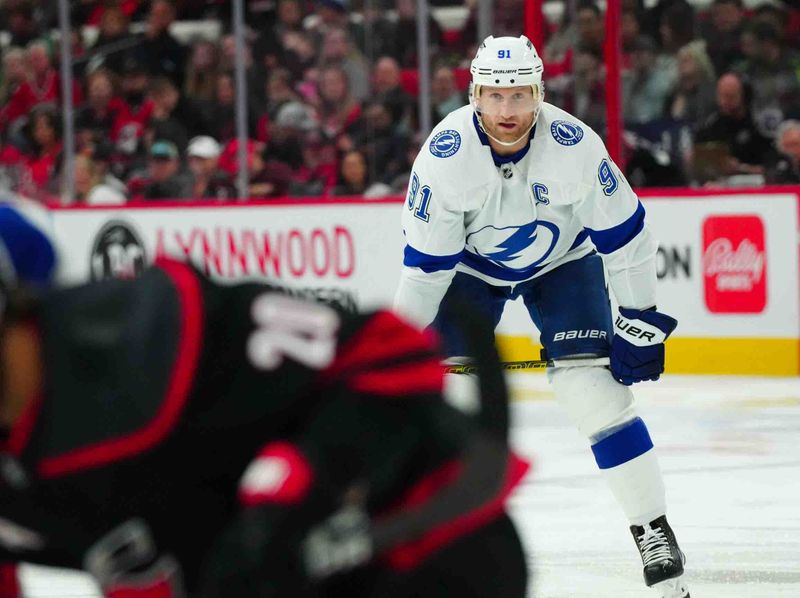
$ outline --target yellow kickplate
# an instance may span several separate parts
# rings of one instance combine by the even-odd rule
[[[678,374],[793,376],[800,375],[800,340],[792,338],[695,338],[678,337],[667,340],[666,372]],[[540,345],[527,336],[498,335],[498,345],[501,357],[505,361],[519,361],[539,358]]]

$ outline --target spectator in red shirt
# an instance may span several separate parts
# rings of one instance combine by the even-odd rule
[[[289,193],[293,196],[326,196],[330,195],[337,182],[338,174],[338,166],[335,146],[321,135],[318,130],[311,130],[304,136],[302,147],[302,163],[298,168],[294,168]]]
[[[145,130],[149,123],[155,105],[147,96],[147,92],[150,85],[150,79],[146,69],[135,57],[129,55],[123,66],[123,74],[121,85],[122,98],[125,104],[125,109],[118,116],[110,135],[121,158],[122,170],[126,171],[131,167],[131,163],[138,157],[144,159],[144,148],[142,142]]]
[[[32,151],[26,160],[28,177],[19,192],[41,200],[51,200],[57,191],[54,187],[58,165],[61,159],[62,145],[62,126],[60,117],[56,108],[51,105],[41,105],[32,110],[29,118],[28,129],[32,147]]]
[[[50,54],[48,45],[43,42],[34,42],[28,46],[28,65],[30,70],[28,78],[22,82],[11,96],[8,102],[0,111],[0,128],[5,128],[13,124],[16,120],[25,116],[37,105],[43,103],[52,103],[57,104],[61,99],[59,73],[52,67]],[[73,88],[73,101],[77,106],[81,100],[79,87],[76,82]]]

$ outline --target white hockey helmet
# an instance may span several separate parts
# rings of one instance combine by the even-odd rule
[[[536,121],[544,97],[543,74],[543,63],[531,41],[525,35],[517,37],[487,37],[480,46],[470,66],[471,77],[470,94],[470,101],[480,121],[481,107],[479,102],[481,86],[508,88],[523,86],[531,86],[533,93],[533,122]]]

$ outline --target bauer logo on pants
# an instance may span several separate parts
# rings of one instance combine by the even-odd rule
[[[764,225],[760,217],[753,215],[736,216],[713,216],[705,219],[703,225],[703,270],[706,307],[713,313],[760,313],[764,311],[767,301],[767,258]]]

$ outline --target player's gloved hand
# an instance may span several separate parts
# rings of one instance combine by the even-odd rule
[[[311,530],[303,542],[302,553],[306,571],[311,578],[320,579],[355,568],[369,561],[374,553],[370,532],[370,519],[366,512],[360,507],[348,505],[338,511]]]
[[[654,310],[640,310],[628,308],[620,308],[614,327],[614,336],[612,342],[610,360],[610,369],[614,378],[619,382],[625,385],[647,380],[657,380],[663,372],[665,359],[664,342],[677,325],[677,320],[667,315]]]

